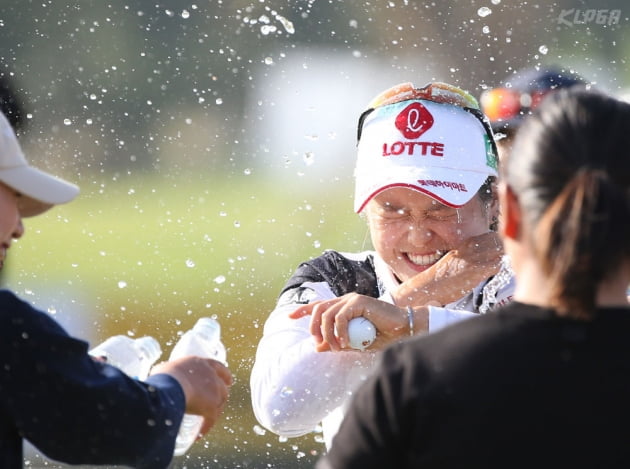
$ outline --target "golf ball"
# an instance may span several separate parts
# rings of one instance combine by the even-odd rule
[[[369,347],[374,341],[376,337],[376,329],[373,323],[364,317],[352,318],[348,323],[348,328],[349,346],[354,349],[363,350]]]

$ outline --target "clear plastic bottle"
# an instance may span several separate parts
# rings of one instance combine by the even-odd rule
[[[214,359],[226,365],[226,350],[221,340],[221,330],[219,322],[212,318],[203,317],[199,319],[192,329],[183,334],[174,347],[170,356],[170,360],[192,355],[201,357]],[[185,414],[180,427],[176,440],[174,454],[176,456],[180,456],[184,454],[196,440],[203,422],[203,418],[197,415]]]
[[[152,366],[160,356],[162,352],[159,344],[153,337],[147,336],[134,339],[124,335],[119,335],[108,338],[106,341],[89,351],[89,354],[106,362],[118,368],[131,377],[141,380],[145,380],[148,376]]]

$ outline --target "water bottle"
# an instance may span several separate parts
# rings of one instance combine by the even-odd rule
[[[214,319],[205,317],[199,319],[192,329],[186,332],[179,340],[174,347],[170,356],[170,360],[192,355],[201,357],[214,359],[226,365],[226,351],[224,346],[221,341],[220,332],[220,324]],[[184,454],[196,440],[203,422],[203,417],[197,415],[185,414],[182,421],[176,440],[174,454],[176,456],[180,456]]]
[[[162,353],[159,343],[152,337],[148,336],[135,339],[124,335],[118,335],[110,338],[101,344],[89,351],[90,355],[118,368],[129,376],[139,380],[144,380],[148,377],[151,367],[155,363]]]

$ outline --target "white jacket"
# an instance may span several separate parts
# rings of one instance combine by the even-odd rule
[[[329,448],[354,391],[373,371],[379,354],[371,351],[316,352],[314,339],[309,331],[310,316],[295,320],[288,317],[289,313],[302,304],[343,295],[351,291],[376,297],[384,301],[392,302],[390,291],[397,287],[398,283],[388,266],[372,251],[353,254],[328,251],[321,256],[301,265],[285,286],[276,307],[265,323],[262,338],[258,346],[250,381],[252,404],[256,418],[262,426],[279,435],[287,437],[297,437],[316,430],[321,422],[325,445]],[[475,316],[475,312],[460,310],[455,305],[451,308],[430,308],[429,331],[434,330],[467,317]],[[508,297],[512,292],[506,290],[501,297]]]

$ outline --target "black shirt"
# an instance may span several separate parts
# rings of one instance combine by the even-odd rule
[[[358,391],[328,454],[319,461],[317,468],[476,468],[525,468],[548,467],[591,468],[630,467],[630,443],[627,426],[630,421],[630,308],[599,309],[595,320],[586,322],[559,318],[552,311],[514,302],[493,312],[467,320],[434,333],[398,344],[385,351],[377,371]]]
[[[88,354],[88,343],[71,337],[48,315],[37,310],[8,291],[0,291],[0,468],[5,469],[21,468],[23,464],[22,443],[24,437],[50,458],[72,464],[96,464],[123,465],[141,468],[166,468],[172,458],[175,438],[185,409],[185,398],[180,385],[175,379],[165,374],[152,376],[144,383],[130,378],[116,368],[93,360]]]

